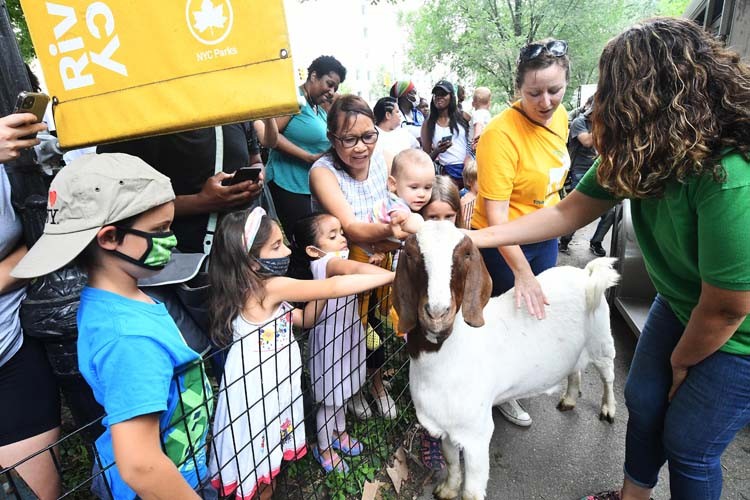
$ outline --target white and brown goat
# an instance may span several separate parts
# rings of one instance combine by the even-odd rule
[[[439,499],[457,498],[461,482],[459,450],[463,450],[466,473],[463,490],[463,500],[484,499],[489,473],[489,444],[493,430],[492,407],[504,401],[554,391],[567,376],[568,386],[558,406],[562,410],[573,409],[579,394],[580,370],[593,362],[604,384],[600,418],[612,422],[615,414],[615,399],[613,390],[615,349],[610,330],[609,309],[602,293],[617,281],[618,275],[612,268],[613,259],[596,259],[583,268],[557,267],[539,274],[538,279],[549,302],[544,320],[535,319],[526,310],[515,308],[512,291],[490,300],[491,280],[480,254],[469,238],[447,222],[427,222],[417,234],[408,238],[399,261],[394,286],[394,304],[399,315],[399,329],[408,332],[408,349],[410,356],[410,389],[419,421],[431,435],[442,438],[442,449],[448,467],[446,479],[434,490]]]

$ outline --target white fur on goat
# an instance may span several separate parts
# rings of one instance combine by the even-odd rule
[[[463,239],[463,235],[458,231],[439,231],[439,224],[428,224],[425,229],[417,234],[417,238],[420,248],[431,249],[423,253],[424,263],[428,278],[428,305],[436,310],[446,309],[451,305],[450,281],[452,274],[453,259],[452,250]]]
[[[580,371],[592,362],[599,372],[604,384],[600,418],[612,421],[616,412],[613,388],[615,352],[610,330],[608,305],[602,298],[604,290],[616,283],[618,277],[612,266],[614,259],[595,259],[583,269],[568,267],[553,268],[539,275],[538,279],[549,301],[544,321],[535,319],[524,309],[516,309],[512,291],[488,301],[488,275],[478,252],[468,239],[449,224],[426,223],[415,238],[410,238],[400,259],[394,286],[396,306],[402,327],[407,331],[410,356],[410,389],[419,421],[431,435],[442,437],[448,475],[435,491],[437,498],[446,499],[458,496],[461,479],[459,450],[463,450],[466,469],[463,499],[484,499],[489,472],[489,443],[493,431],[492,406],[504,401],[554,391],[567,376],[568,387],[558,406],[562,410],[573,409],[578,395]],[[451,303],[445,313],[445,297],[450,297]]]

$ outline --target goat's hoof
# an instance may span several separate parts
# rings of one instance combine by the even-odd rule
[[[561,412],[570,411],[574,409],[576,405],[576,401],[571,401],[566,398],[562,398],[559,402],[556,408]]]
[[[602,409],[602,410],[599,415],[599,420],[602,421],[606,420],[608,423],[613,424],[615,419],[614,416],[615,418],[614,412],[612,412],[607,409]]]
[[[447,478],[443,482],[439,483],[433,492],[433,495],[440,500],[452,500],[459,497],[459,492],[457,488],[452,486]]]

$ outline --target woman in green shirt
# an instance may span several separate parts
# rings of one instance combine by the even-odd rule
[[[657,18],[635,25],[608,43],[600,58],[600,78],[592,115],[594,142],[600,157],[571,195],[557,205],[504,224],[470,233],[478,247],[492,247],[536,242],[569,233],[593,221],[623,198],[630,198],[633,223],[648,271],[658,292],[636,349],[624,391],[629,417],[626,439],[625,479],[622,489],[583,497],[587,499],[648,500],[664,462],[668,462],[672,499],[720,499],[722,482],[721,455],[738,431],[750,423],[750,262],[750,152],[750,70],[735,53],[727,49],[691,21],[673,18]]]

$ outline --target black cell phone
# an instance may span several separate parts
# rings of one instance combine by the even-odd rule
[[[452,135],[445,135],[447,136],[443,136],[440,140],[439,143],[443,143],[452,142]]]
[[[37,122],[42,122],[50,97],[43,93],[22,91],[18,95],[15,107],[13,113],[31,113],[35,115],[37,119]],[[23,137],[20,139],[32,139],[36,137],[36,133],[29,136]]]
[[[227,186],[235,185],[246,181],[250,181],[257,182],[262,168],[259,166],[247,166],[239,169],[235,172],[233,177],[225,179],[222,183],[222,185]]]

